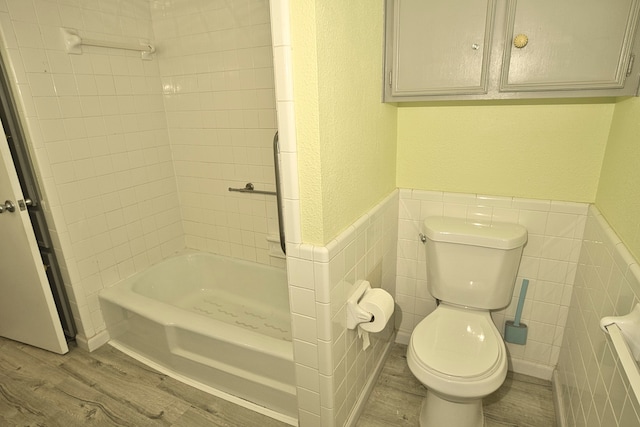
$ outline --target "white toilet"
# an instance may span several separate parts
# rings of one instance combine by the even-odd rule
[[[488,225],[473,224],[461,219],[441,217],[429,217],[424,222],[424,230],[427,264],[427,286],[431,295],[439,301],[437,308],[417,325],[412,333],[407,353],[408,366],[412,372],[427,388],[427,395],[422,404],[419,423],[423,427],[483,427],[482,398],[496,391],[505,380],[507,371],[507,356],[504,342],[490,315],[490,310],[503,308],[510,304],[523,247],[527,240],[527,230],[520,225],[503,223]]]

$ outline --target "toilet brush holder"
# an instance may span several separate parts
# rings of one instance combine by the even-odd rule
[[[520,322],[525,298],[528,287],[529,281],[528,279],[524,279],[522,285],[518,301],[515,317],[513,321],[506,321],[505,325],[504,336],[505,341],[511,343],[523,345],[526,344],[527,336],[527,325]]]

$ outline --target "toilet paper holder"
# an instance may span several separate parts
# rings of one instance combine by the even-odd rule
[[[373,322],[375,319],[372,313],[368,312],[358,305],[358,303],[362,298],[366,292],[370,290],[371,286],[369,282],[365,280],[356,281],[356,290],[347,301],[347,328],[352,330],[356,328],[358,324],[363,323]]]

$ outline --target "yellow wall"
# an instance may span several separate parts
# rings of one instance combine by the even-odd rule
[[[640,99],[632,98],[621,101],[616,104],[609,138],[602,168],[596,201],[596,205],[636,259],[640,260]]]
[[[583,202],[594,202],[600,170],[614,107],[612,103],[592,104],[543,104],[535,101],[529,105],[497,102],[442,106],[435,104],[398,107],[398,125],[397,186],[407,188]]]
[[[298,163],[302,237],[303,242],[314,243],[324,243],[322,186],[319,128],[318,64],[316,43],[315,0],[290,1],[293,75]]]
[[[324,245],[396,188],[396,107],[381,103],[382,73],[383,13],[383,0],[296,0],[291,2],[291,19],[294,93],[299,169],[302,234],[303,242]]]
[[[381,103],[383,39],[383,1],[297,0],[291,2],[294,94],[299,166],[302,238],[305,243],[325,244],[396,187],[584,202],[594,202],[615,105],[612,100],[558,101],[534,101],[401,104],[397,107]]]

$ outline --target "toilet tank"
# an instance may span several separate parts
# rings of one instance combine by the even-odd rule
[[[427,217],[424,222],[423,232],[426,238],[427,287],[433,297],[446,302],[479,309],[500,309],[510,304],[523,247],[527,240],[527,229],[521,225],[506,223],[494,223],[490,225],[476,224],[463,219],[443,217]]]

